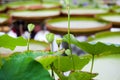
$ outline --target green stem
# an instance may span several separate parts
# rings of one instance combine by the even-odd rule
[[[92,60],[90,72],[92,73],[94,64],[94,53],[92,56]]]
[[[71,6],[67,5],[68,15],[68,31],[69,41],[69,45],[68,43],[69,46],[70,51],[71,49],[71,45],[70,32],[70,7]]]
[[[58,56],[58,70],[60,70],[60,56]],[[60,45],[58,45],[58,53],[60,50]]]
[[[55,78],[53,68],[53,63],[51,63],[50,66],[51,70],[52,78],[55,80]],[[51,42],[50,44],[50,49],[52,53],[53,51],[53,46]]]
[[[71,56],[73,67],[74,71],[75,69],[75,65],[74,60],[72,54],[71,42],[70,35],[70,0],[68,5],[67,3],[68,16],[68,32],[69,40],[69,44],[68,45],[71,52]]]
[[[29,32],[27,44],[27,51],[29,51],[29,47],[30,39],[31,32]]]

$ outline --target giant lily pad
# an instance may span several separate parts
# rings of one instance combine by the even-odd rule
[[[119,80],[120,78],[119,74],[120,75],[119,67],[120,69],[120,54],[116,54],[118,55],[115,54],[113,55],[109,55],[100,57],[95,59],[94,63],[94,67],[93,72],[95,72],[96,74],[96,72],[100,74],[96,77],[95,76],[95,80]],[[83,68],[83,71],[89,71],[90,70],[91,62],[87,65],[85,65],[87,66]]]
[[[34,21],[32,20],[38,20],[45,19],[50,17],[54,17],[60,15],[60,11],[58,10],[38,10],[34,11],[26,10],[24,11],[17,11],[11,12],[11,16],[15,19],[21,19],[30,21],[30,20]]]
[[[111,24],[107,22],[99,21],[95,19],[91,18],[85,18],[75,17],[71,17],[71,23],[70,21],[71,24],[70,29],[71,33],[78,33],[76,34],[82,33],[86,34],[91,33],[98,32],[96,31],[108,30],[111,26]],[[48,29],[54,32],[61,33],[67,33],[68,29],[68,24],[67,17],[62,17],[60,18],[55,18],[48,21],[46,25]]]
[[[36,6],[40,8],[41,8],[41,4],[40,1],[23,1],[25,2],[21,1],[16,1],[18,2],[11,2],[7,4],[8,8],[11,9],[15,9],[17,10],[24,9],[22,10],[27,9],[30,7],[33,6],[35,7]]]
[[[120,6],[113,6],[111,9],[112,11],[116,13],[120,13]]]
[[[4,26],[9,24],[9,16],[5,14],[0,14],[0,25],[4,25]]]
[[[6,8],[6,6],[2,5],[0,5],[0,12],[3,12]]]
[[[85,15],[86,16],[95,16],[96,14],[100,14],[107,13],[109,11],[106,9],[101,9],[97,8],[99,9],[95,8],[75,8],[74,10],[74,8],[70,10],[70,15],[75,16]],[[67,9],[63,9],[62,12],[63,14],[67,15],[68,13]]]
[[[89,36],[88,41],[95,42],[100,42],[107,43],[111,44],[109,43],[114,44],[120,44],[120,32],[102,32],[95,34],[95,36],[94,37],[90,37]]]
[[[110,13],[108,14],[101,14],[96,16],[97,18],[110,22],[115,26],[112,27],[119,27],[120,23],[120,14],[118,13]]]

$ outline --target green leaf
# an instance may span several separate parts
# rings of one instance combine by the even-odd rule
[[[110,44],[99,42],[94,43],[92,42],[93,43],[87,42],[81,42],[76,39],[73,35],[70,35],[71,41],[72,44],[76,45],[76,46],[90,54],[95,55],[96,55],[107,52],[112,53],[116,53],[116,54],[120,53],[120,45]],[[63,41],[68,42],[69,43],[68,39],[68,35],[66,35],[63,37]]]
[[[46,38],[49,43],[52,43],[54,39],[54,34],[52,33],[48,33],[47,35],[46,33]]]
[[[50,65],[52,63],[58,58],[55,56],[47,55],[49,56],[40,56],[36,58],[37,61],[41,63],[44,67],[45,68],[47,69]]]
[[[74,70],[73,63],[71,57],[72,56],[62,56],[58,59],[61,61],[57,62],[59,61],[57,59],[54,63],[55,68],[59,70],[64,72],[72,70]],[[88,57],[82,57],[84,56],[80,57],[75,55],[73,55],[73,59],[75,68],[75,70],[80,70],[87,64],[88,64],[90,59],[86,58]],[[59,65],[57,64],[59,63]]]
[[[33,24],[28,24],[28,31],[30,32],[34,30],[35,25]]]
[[[6,34],[1,36],[0,37],[0,47],[8,48],[12,50],[14,50],[16,46],[26,46],[27,45],[27,41],[22,37],[15,38],[11,37]]]
[[[29,56],[27,56],[27,52],[25,56],[25,54],[21,54],[21,57],[20,55],[18,59],[18,56],[19,54],[15,56],[11,58],[7,61],[6,61],[2,67],[1,66],[0,73],[0,80],[41,80],[39,79],[46,80],[52,80],[52,79],[49,74],[43,67],[42,65],[35,60],[33,60],[35,59]],[[33,53],[29,53],[29,55],[31,54]]]
[[[96,76],[98,75],[96,74],[85,72],[79,71],[81,72],[73,72],[69,75],[68,80],[91,80]]]

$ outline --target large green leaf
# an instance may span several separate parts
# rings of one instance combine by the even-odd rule
[[[52,79],[49,74],[43,67],[42,65],[35,60],[33,59],[39,55],[42,55],[39,53],[37,54],[33,53],[35,54],[31,53],[25,53],[23,54],[15,54],[12,56],[11,57],[11,58],[7,60],[1,68],[0,71],[0,80],[42,80],[40,79],[45,80],[52,80]]]
[[[75,45],[81,49],[87,52],[87,53],[97,55],[105,52],[114,53],[120,53],[120,45],[110,44],[99,42],[81,42],[76,39],[73,35],[70,35],[71,43]],[[63,41],[68,42],[69,43],[68,39],[69,39],[68,35],[66,35],[63,37]]]
[[[87,72],[73,72],[73,74],[72,72],[68,78],[68,80],[92,80],[92,77],[93,79],[96,75],[97,77],[97,74],[93,74],[92,72],[92,74]]]
[[[1,36],[0,37],[0,47],[8,48],[12,50],[14,50],[16,46],[26,46],[27,45],[27,41],[22,37],[15,38],[11,37],[6,34]]]
[[[71,58],[71,56],[67,56],[62,56],[54,62],[54,64],[55,68],[59,70],[64,72],[67,71],[74,70],[75,67],[75,70],[81,70],[85,65],[89,63],[89,59],[86,57],[82,57],[84,56],[80,57],[75,55],[72,56],[73,57],[73,61]],[[74,66],[73,67],[73,65],[74,65]]]

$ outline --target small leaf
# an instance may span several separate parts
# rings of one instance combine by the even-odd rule
[[[46,33],[46,38],[49,43],[52,43],[54,40],[54,34],[52,33],[48,33],[47,35]]]
[[[34,30],[35,25],[33,24],[28,24],[28,31],[30,32]]]
[[[73,72],[69,75],[68,80],[91,80],[99,74],[93,73],[84,72],[80,71],[81,72]]]
[[[14,50],[16,46],[26,46],[27,45],[27,41],[22,37],[15,38],[11,37],[6,34],[1,36],[0,37],[0,47],[8,48],[12,50]]]

